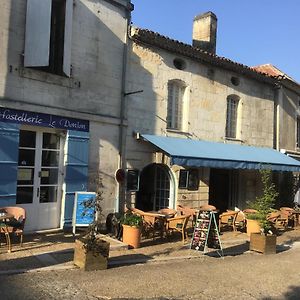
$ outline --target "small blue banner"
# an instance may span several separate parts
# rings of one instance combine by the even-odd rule
[[[94,212],[95,211],[95,207],[90,205],[90,203],[95,203],[96,193],[92,192],[76,192],[75,194],[75,198],[73,216],[73,231],[75,234],[75,227],[78,226],[89,226],[94,220],[95,215]]]
[[[89,121],[85,120],[71,118],[53,115],[34,112],[23,111],[14,109],[4,108],[0,108],[0,122],[8,122],[12,123],[25,124],[35,126],[39,126],[53,128],[57,128],[69,130],[81,131],[88,132],[89,130]]]

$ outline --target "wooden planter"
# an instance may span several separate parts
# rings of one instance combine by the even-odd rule
[[[95,244],[88,250],[84,247],[85,244],[83,239],[75,240],[74,257],[74,264],[86,271],[90,271],[107,269],[108,260],[109,254],[109,248],[110,244],[106,241],[101,239],[97,239]]]
[[[250,250],[258,252],[265,254],[275,254],[276,252],[276,235],[264,235],[260,233],[252,233],[250,236]]]
[[[122,225],[123,227],[123,242],[126,244],[128,244],[129,248],[138,248],[140,247],[141,233],[141,228],[133,226],[126,225]]]
[[[261,232],[260,228],[261,229],[259,222],[257,220],[247,219],[247,224],[246,231],[248,236],[252,235],[250,234],[253,233],[259,233]]]

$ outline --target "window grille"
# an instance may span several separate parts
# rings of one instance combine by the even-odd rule
[[[183,106],[183,100],[185,88],[181,83],[172,81],[168,85],[168,97],[167,118],[167,128],[172,129],[181,130],[182,128]]]
[[[236,138],[237,120],[237,114],[238,104],[239,100],[237,98],[233,97],[228,97],[227,100],[227,106],[226,125],[226,137],[232,138]]]

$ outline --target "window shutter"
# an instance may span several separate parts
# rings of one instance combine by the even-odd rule
[[[0,153],[0,206],[8,206],[16,204],[16,190],[17,180],[18,158],[19,132],[19,125],[17,124],[8,123],[0,122],[0,138],[1,142]]]
[[[88,167],[89,138],[89,133],[85,132],[73,131],[68,131],[67,140],[67,156],[66,165],[65,188],[65,205],[64,222],[64,226],[71,226],[74,202],[75,192],[78,191],[87,191]]]
[[[64,47],[63,68],[63,72],[64,72],[66,76],[70,77],[71,73],[71,55],[72,29],[73,9],[73,0],[66,0],[66,7],[65,22],[64,43]]]
[[[50,40],[51,18],[51,8],[52,0],[27,0],[26,28],[25,31],[25,40],[24,67],[49,66],[49,48]]]

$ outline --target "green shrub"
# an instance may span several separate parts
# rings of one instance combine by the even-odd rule
[[[121,220],[121,222],[122,224],[131,226],[140,227],[142,226],[143,220],[141,216],[134,214],[133,213],[129,211],[130,212],[126,212]]]
[[[252,219],[259,221],[263,233],[266,234],[272,229],[272,223],[267,220],[267,216],[272,212],[274,204],[275,204],[278,194],[275,188],[275,186],[272,182],[272,170],[260,170],[261,178],[263,186],[263,191],[262,195],[258,197],[253,201],[249,203],[250,208],[257,210],[257,213],[248,215],[247,218]]]

